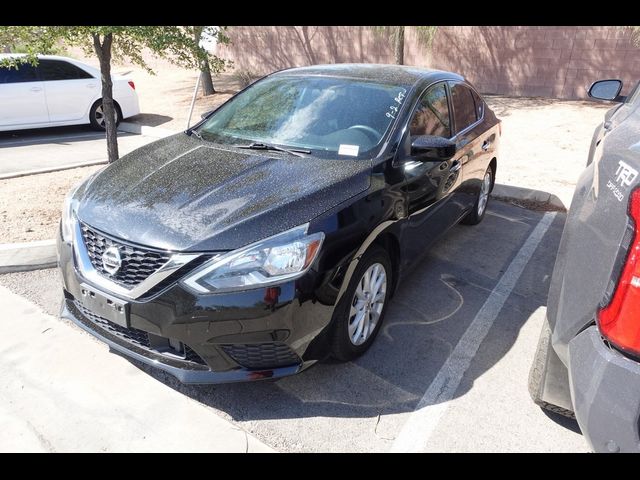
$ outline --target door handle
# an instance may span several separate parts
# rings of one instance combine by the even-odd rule
[[[450,172],[454,173],[455,172],[459,171],[462,165],[461,162],[456,160],[456,161],[453,162],[450,168]]]
[[[38,92],[42,90],[42,87],[37,87],[35,86],[30,88],[30,91],[34,92]]]
[[[488,151],[491,145],[491,142],[489,141],[484,141],[481,148],[482,148],[483,151]]]
[[[87,83],[86,88],[90,88],[91,89],[96,88],[96,85],[94,84],[88,84]]]

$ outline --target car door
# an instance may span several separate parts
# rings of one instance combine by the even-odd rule
[[[495,133],[485,128],[482,121],[484,116],[485,105],[479,95],[463,82],[450,82],[451,102],[455,128],[455,135],[453,139],[456,143],[463,174],[459,197],[465,209],[472,208],[475,203],[484,175],[494,150]]]
[[[35,68],[29,64],[20,64],[18,68],[0,67],[0,128],[7,130],[13,126],[18,127],[30,124],[36,125],[41,124],[46,124],[49,120],[45,98],[45,94],[42,82],[38,80]]]
[[[404,170],[405,180],[404,192],[406,196],[409,217],[403,233],[403,246],[409,254],[406,258],[416,258],[424,252],[426,247],[458,220],[464,207],[458,198],[457,192],[461,182],[462,165],[458,153],[448,161],[431,160],[419,161],[412,158],[409,150],[401,161]],[[410,118],[408,126],[408,142],[404,142],[410,146],[412,139],[420,135],[431,135],[450,138],[453,130],[451,119],[448,87],[446,82],[441,82],[429,87],[421,96]]]
[[[94,99],[100,94],[100,81],[84,70],[68,62],[61,60],[41,59],[37,68],[44,85],[49,115],[51,122],[68,122],[82,119],[87,113]]]

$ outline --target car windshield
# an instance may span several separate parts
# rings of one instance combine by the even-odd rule
[[[320,77],[275,76],[259,81],[224,105],[196,130],[204,139],[221,144],[244,144],[257,143],[309,150],[316,156],[362,157],[368,154],[382,142],[398,112],[407,92],[407,86],[379,83],[350,78]]]

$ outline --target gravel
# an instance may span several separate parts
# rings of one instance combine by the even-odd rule
[[[36,175],[0,180],[0,217],[3,227],[0,231],[0,243],[27,242],[55,238],[56,231],[59,221],[64,198],[71,189],[85,178],[104,166],[98,165]]]

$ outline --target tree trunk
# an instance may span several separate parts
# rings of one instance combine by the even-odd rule
[[[200,67],[201,81],[203,92],[203,96],[207,96],[216,93],[214,87],[210,69],[209,61],[206,59],[201,62]],[[202,33],[204,26],[194,26],[193,29],[194,35],[194,39],[197,45],[199,45]]]
[[[404,34],[405,26],[396,26],[394,30],[393,36],[394,50],[394,55],[395,63],[399,65],[404,65]]]
[[[201,80],[203,92],[203,96],[211,95],[216,93],[212,79],[212,77],[208,60],[203,60],[201,68]]]
[[[94,49],[99,60],[100,65],[102,89],[102,104],[105,117],[108,160],[109,163],[113,163],[119,158],[117,138],[116,109],[113,99],[111,72],[111,50],[113,35],[114,34],[110,33],[104,36],[101,44],[99,34],[93,34]]]

